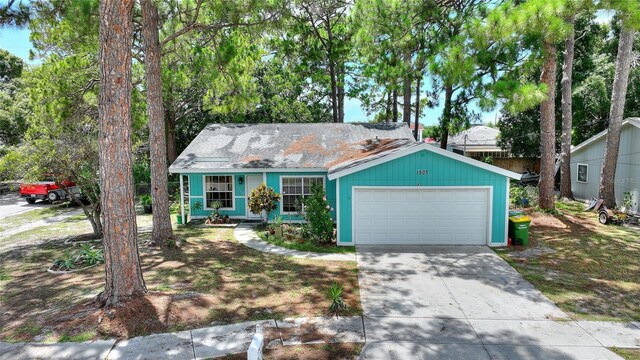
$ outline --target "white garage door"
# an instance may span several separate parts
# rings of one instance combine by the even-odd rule
[[[490,215],[489,188],[381,188],[355,188],[353,203],[353,228],[355,244],[436,244],[459,245],[483,245],[487,243]]]

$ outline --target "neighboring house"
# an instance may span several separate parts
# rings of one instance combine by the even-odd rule
[[[319,123],[315,124],[213,124],[206,127],[170,166],[170,172],[188,176],[190,216],[203,217],[210,214],[209,204],[215,200],[223,202],[221,214],[240,219],[259,219],[260,215],[251,213],[247,208],[247,198],[252,189],[264,183],[283,196],[276,209],[270,217],[282,216],[284,221],[301,221],[295,206],[297,200],[309,194],[311,184],[322,184],[333,209],[332,214],[337,224],[338,245],[371,244],[470,244],[499,246],[506,245],[510,178],[519,179],[520,175],[416,141],[406,124],[352,124]],[[192,210],[197,201],[204,205],[201,211]]]
[[[490,158],[494,165],[512,171],[520,173],[528,169],[537,171],[539,167],[538,160],[534,158],[525,158],[512,156],[509,151],[505,150],[498,146],[498,140],[500,133],[499,129],[481,125],[475,125],[470,128],[455,135],[449,138],[447,144],[447,150],[482,161],[486,160]]]
[[[418,141],[423,141],[423,135],[424,125],[423,125],[419,123],[418,130]],[[415,122],[411,122],[409,125],[409,127],[413,134],[415,127]]]
[[[639,211],[638,203],[640,199],[640,118],[628,118],[623,123],[621,129],[621,137],[615,177],[615,188],[616,202],[621,205],[625,192],[631,193],[633,202],[631,211],[635,212]],[[598,197],[601,168],[603,162],[607,131],[605,130],[571,149],[571,159],[572,193],[578,199],[587,200]]]

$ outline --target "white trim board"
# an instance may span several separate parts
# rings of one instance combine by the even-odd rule
[[[354,207],[357,202],[357,189],[370,190],[438,190],[442,189],[447,190],[485,190],[488,196],[487,203],[487,229],[485,246],[500,246],[505,244],[503,243],[492,243],[493,225],[493,186],[352,186],[351,191],[351,208],[352,212],[351,221],[351,242],[343,244],[349,246],[357,245],[355,240],[356,222],[356,212]],[[508,216],[508,204],[506,215]],[[510,181],[507,177],[507,183]]]
[[[504,241],[500,243],[490,243],[490,245],[495,246],[507,246],[508,244],[508,236],[509,238],[508,230],[509,214],[510,208],[509,210],[510,194],[510,179],[506,178],[506,197],[505,212]]]
[[[222,207],[218,210],[231,211],[236,211],[236,203],[235,199],[236,189],[236,178],[234,174],[216,175],[212,175],[206,174],[202,175],[203,197],[202,195],[203,201],[203,210],[213,210],[213,208],[208,208],[206,202],[206,176],[231,176],[232,192],[232,208],[226,207]]]
[[[364,170],[393,160],[425,150],[483,169],[495,173],[520,181],[521,175],[495,166],[484,163],[474,159],[470,158],[445,150],[436,147],[432,145],[424,144],[420,144],[409,148],[400,150],[374,160],[342,170],[337,171],[332,173],[332,168],[329,169],[328,179],[332,180]],[[338,169],[341,165],[336,165],[333,169]]]
[[[589,176],[588,172],[589,170],[589,164],[585,163],[577,163],[576,166],[576,183],[584,184],[588,184]],[[580,166],[586,166],[586,180],[584,181],[579,180],[579,174],[580,174],[579,170]]]
[[[327,173],[327,168],[222,168],[200,169],[193,169],[175,168],[169,167],[169,173],[194,174],[202,174],[206,173],[219,174],[227,174],[250,173],[264,173],[277,172],[282,173],[295,172],[299,172],[303,173],[308,172],[318,172]]]

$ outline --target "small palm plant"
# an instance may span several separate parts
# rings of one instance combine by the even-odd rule
[[[329,309],[332,313],[337,315],[340,311],[345,310],[347,306],[342,297],[344,291],[343,286],[334,281],[327,291],[327,295],[331,303]]]

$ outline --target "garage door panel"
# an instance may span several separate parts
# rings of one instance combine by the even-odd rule
[[[487,188],[445,189],[430,188],[426,189],[403,189],[382,187],[378,189],[356,189],[353,204],[354,222],[353,226],[355,244],[443,244],[482,245],[487,243],[488,229],[490,219],[489,192]]]

